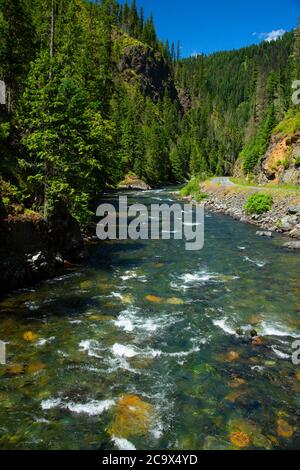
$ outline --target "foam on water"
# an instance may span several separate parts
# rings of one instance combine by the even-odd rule
[[[163,313],[158,316],[156,315],[146,319],[144,312],[139,307],[130,306],[119,314],[118,318],[114,322],[115,326],[123,330],[128,333],[132,333],[133,331],[142,336],[146,333],[153,333],[161,329],[169,327],[180,320],[179,316],[173,313],[172,316]]]
[[[131,442],[124,438],[119,438],[115,436],[112,436],[112,440],[118,449],[121,450],[131,451],[136,450],[136,448]]]
[[[122,357],[129,358],[135,357],[138,353],[135,349],[129,346],[124,345],[117,343],[115,343],[112,348],[112,353],[116,356]]]
[[[232,335],[235,335],[236,333],[234,329],[228,324],[228,318],[226,317],[223,318],[218,320],[213,320],[213,324],[218,327],[222,329],[225,333]]]
[[[88,339],[89,340],[84,340],[80,341],[79,346],[79,351],[83,352],[87,352],[88,356],[92,357],[101,358],[102,358],[101,352],[105,351],[106,348],[100,347],[100,345],[96,340],[92,340]]]
[[[38,346],[44,346],[44,345],[52,343],[56,338],[54,337],[56,336],[53,336],[47,339],[43,338],[41,338],[36,342],[37,347]]]
[[[117,343],[115,343],[112,348],[112,352],[114,356],[127,358],[129,359],[139,355],[139,356],[149,358],[157,358],[162,356],[169,357],[185,357],[200,350],[199,346],[195,346],[191,349],[187,351],[171,352],[164,352],[160,350],[156,349],[150,348],[141,349],[135,346],[128,346]]]
[[[261,335],[266,336],[274,336],[285,337],[300,338],[300,332],[292,332],[286,329],[284,325],[275,322],[271,324],[265,321],[260,324],[259,329]]]
[[[100,415],[105,411],[115,405],[115,400],[110,399],[101,401],[93,400],[87,403],[83,404],[71,402],[64,401],[58,398],[59,399],[50,399],[42,401],[41,404],[42,409],[46,411],[55,408],[67,409],[73,413],[82,414],[87,414],[91,416],[95,416]]]
[[[260,268],[264,267],[267,263],[267,261],[263,260],[254,260],[247,256],[244,256],[244,261],[246,261],[250,263],[254,264],[258,267]]]
[[[192,288],[196,285],[203,284],[210,282],[221,282],[219,275],[214,273],[210,273],[205,270],[202,270],[197,272],[191,273],[187,273],[177,276],[180,282],[176,281],[171,282],[171,287],[177,289],[183,289],[183,290]]]

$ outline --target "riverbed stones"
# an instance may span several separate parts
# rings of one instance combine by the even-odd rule
[[[290,206],[288,209],[288,213],[292,215],[299,214],[300,214],[300,206]]]

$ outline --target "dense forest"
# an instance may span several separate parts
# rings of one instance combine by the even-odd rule
[[[89,219],[95,198],[106,188],[115,187],[125,175],[131,172],[153,185],[169,182],[180,182],[194,175],[229,174],[238,158],[242,158],[244,173],[250,173],[266,149],[272,131],[288,112],[298,122],[298,108],[291,106],[291,84],[294,79],[300,79],[300,29],[286,34],[279,40],[230,52],[224,52],[181,60],[179,46],[158,40],[152,16],[146,19],[142,10],[138,11],[135,3],[120,5],[114,0],[90,2],[82,0],[0,0],[0,79],[6,83],[6,106],[0,106],[0,160],[2,208],[13,207],[15,211],[32,210],[47,216],[56,202],[62,200],[82,224]],[[150,58],[156,74],[164,75],[163,90],[160,83],[157,91],[140,86],[141,75],[129,67],[143,55]],[[154,75],[151,86],[160,80]]]

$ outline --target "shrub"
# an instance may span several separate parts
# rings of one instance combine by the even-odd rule
[[[300,156],[299,156],[297,157],[296,158],[295,163],[295,167],[298,168],[300,168]]]
[[[200,179],[198,178],[193,178],[185,187],[181,189],[180,194],[182,197],[186,197],[190,195],[193,195],[199,192]]]
[[[271,210],[273,204],[273,200],[271,196],[264,194],[260,193],[256,193],[249,196],[246,203],[244,207],[245,211],[249,214],[262,214]]]

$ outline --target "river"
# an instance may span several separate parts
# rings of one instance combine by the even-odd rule
[[[0,339],[7,342],[7,366],[0,366],[0,449],[221,449],[295,449],[300,447],[300,366],[293,365],[291,358],[293,341],[300,336],[300,319],[299,254],[284,250],[279,235],[272,240],[257,237],[255,228],[221,215],[205,213],[205,247],[200,251],[185,251],[184,240],[149,241],[108,241],[89,247],[89,260],[82,266],[71,266],[60,276],[30,289],[24,289],[7,297],[0,302]],[[168,189],[141,193],[128,193],[129,202],[155,203],[172,201],[172,193]],[[236,330],[251,327],[263,338],[262,342],[236,334]]]

